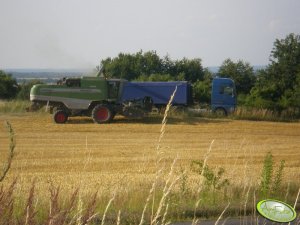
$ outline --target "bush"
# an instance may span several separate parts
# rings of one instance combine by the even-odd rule
[[[30,91],[33,85],[39,84],[43,84],[44,83],[39,80],[33,80],[27,83],[23,83],[20,87],[20,90],[17,95],[17,99],[24,100],[29,100],[30,98]]]
[[[14,98],[17,94],[18,90],[18,86],[16,81],[12,76],[11,74],[6,74],[4,71],[0,70],[0,99],[10,99]]]

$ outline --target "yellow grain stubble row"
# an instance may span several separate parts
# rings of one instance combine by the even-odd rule
[[[31,181],[35,178],[41,190],[50,180],[65,187],[73,188],[79,185],[83,186],[85,191],[124,191],[136,188],[149,188],[154,179],[155,174],[157,157],[156,146],[161,126],[157,119],[155,122],[139,120],[130,121],[118,116],[112,124],[93,124],[90,118],[76,119],[71,119],[69,123],[61,125],[54,124],[49,115],[37,114],[7,115],[0,115],[0,161],[4,162],[8,145],[7,135],[3,121],[8,119],[14,128],[17,142],[16,155],[7,179],[8,180],[18,177],[21,186],[30,186]],[[220,166],[226,169],[226,176],[234,183],[257,183],[265,154],[270,151],[274,155],[274,159],[277,163],[282,159],[286,160],[285,179],[295,181],[300,180],[300,123],[279,123],[223,120],[189,119],[175,120],[170,119],[170,124],[167,124],[166,131],[160,149],[160,154],[164,159],[160,164],[169,167],[174,158],[178,156],[177,168],[186,169],[189,177],[196,179],[196,175],[189,170],[191,160],[202,160],[213,139],[214,142],[207,164],[212,167]]]

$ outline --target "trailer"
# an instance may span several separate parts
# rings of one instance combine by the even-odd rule
[[[192,88],[190,83],[186,81],[176,81],[174,82],[128,82],[124,84],[122,92],[120,101],[123,102],[128,100],[137,99],[143,98],[144,96],[148,96],[152,98],[154,105],[158,108],[165,106],[168,102],[176,87],[177,87],[177,90],[173,100],[172,105],[179,106],[183,106],[187,107],[193,103],[192,92]]]
[[[153,105],[159,108],[167,105],[170,97],[177,86],[177,90],[173,100],[172,105],[176,106],[187,107],[192,107],[194,102],[193,95],[192,86],[189,82],[185,81],[173,81],[171,82],[128,82],[124,84],[120,100],[121,102],[134,99],[139,99],[145,96],[149,96],[153,101]],[[234,111],[236,107],[236,98],[235,85],[233,80],[228,78],[214,78],[212,82],[211,101],[211,110],[215,113],[222,115],[226,115]]]

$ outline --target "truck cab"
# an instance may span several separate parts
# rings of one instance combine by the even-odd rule
[[[235,110],[237,103],[235,84],[233,80],[228,78],[214,78],[212,82],[211,103],[211,108],[214,113],[221,115],[226,115],[233,112]]]

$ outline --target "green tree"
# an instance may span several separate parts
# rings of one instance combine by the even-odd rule
[[[230,59],[226,59],[222,64],[219,70],[219,76],[224,77],[228,77],[234,80],[236,85],[236,89],[238,94],[243,94],[245,95],[250,93],[250,91],[254,85],[256,80],[253,68],[250,64],[241,60],[239,60],[235,63]]]
[[[202,80],[203,81],[199,80],[193,83],[193,90],[194,98],[196,102],[205,103],[209,104],[211,100],[211,85],[213,77],[212,73],[206,68],[204,71],[204,79]]]
[[[300,35],[290,34],[284,39],[274,41],[274,46],[270,58],[270,63],[266,69],[259,72],[258,77],[258,81],[251,92],[250,101],[256,106],[261,106],[281,111],[290,107],[300,109],[299,99],[300,95]]]
[[[140,76],[135,80],[140,81],[174,81],[175,79],[168,74],[151,74],[150,76],[142,75]]]
[[[194,59],[190,59],[184,58],[181,60],[176,61],[174,66],[175,68],[173,71],[177,74],[183,73],[186,81],[195,82],[198,80],[203,80],[204,78],[204,73],[203,68],[201,64],[201,59],[198,58]]]
[[[141,53],[143,52],[139,52],[134,56],[138,58],[137,62],[138,62],[137,66],[138,66],[136,69],[137,75],[144,74],[148,75],[160,73],[162,74],[163,72],[162,68],[163,66],[162,59],[160,59],[160,58],[155,51],[150,51],[143,54]]]
[[[112,58],[114,59],[108,58],[106,59],[101,61],[101,65],[103,69],[104,74],[108,77],[113,77],[126,79],[130,80],[135,78],[139,75],[136,72],[135,67],[135,63],[133,55],[120,53],[117,58]]]
[[[8,74],[4,72],[4,71],[0,70],[0,99],[10,99],[15,97],[18,91],[18,87],[17,82],[14,78],[13,79],[11,74]]]
[[[155,51],[144,52],[140,51],[134,54],[126,54],[120,53],[118,57],[112,58],[108,58],[101,61],[101,66],[105,75],[108,77],[123,78],[129,80],[133,80],[140,79],[147,80],[146,77],[154,76],[152,75],[156,73],[156,80],[158,74],[167,75],[171,77],[171,78],[167,80],[185,80],[189,81],[194,82],[198,80],[203,80],[204,72],[201,63],[201,59],[189,59],[185,58],[181,60],[174,61],[168,56],[163,57],[165,58],[160,58]],[[167,76],[162,76],[163,80],[165,80]],[[150,80],[153,78],[149,78]]]

